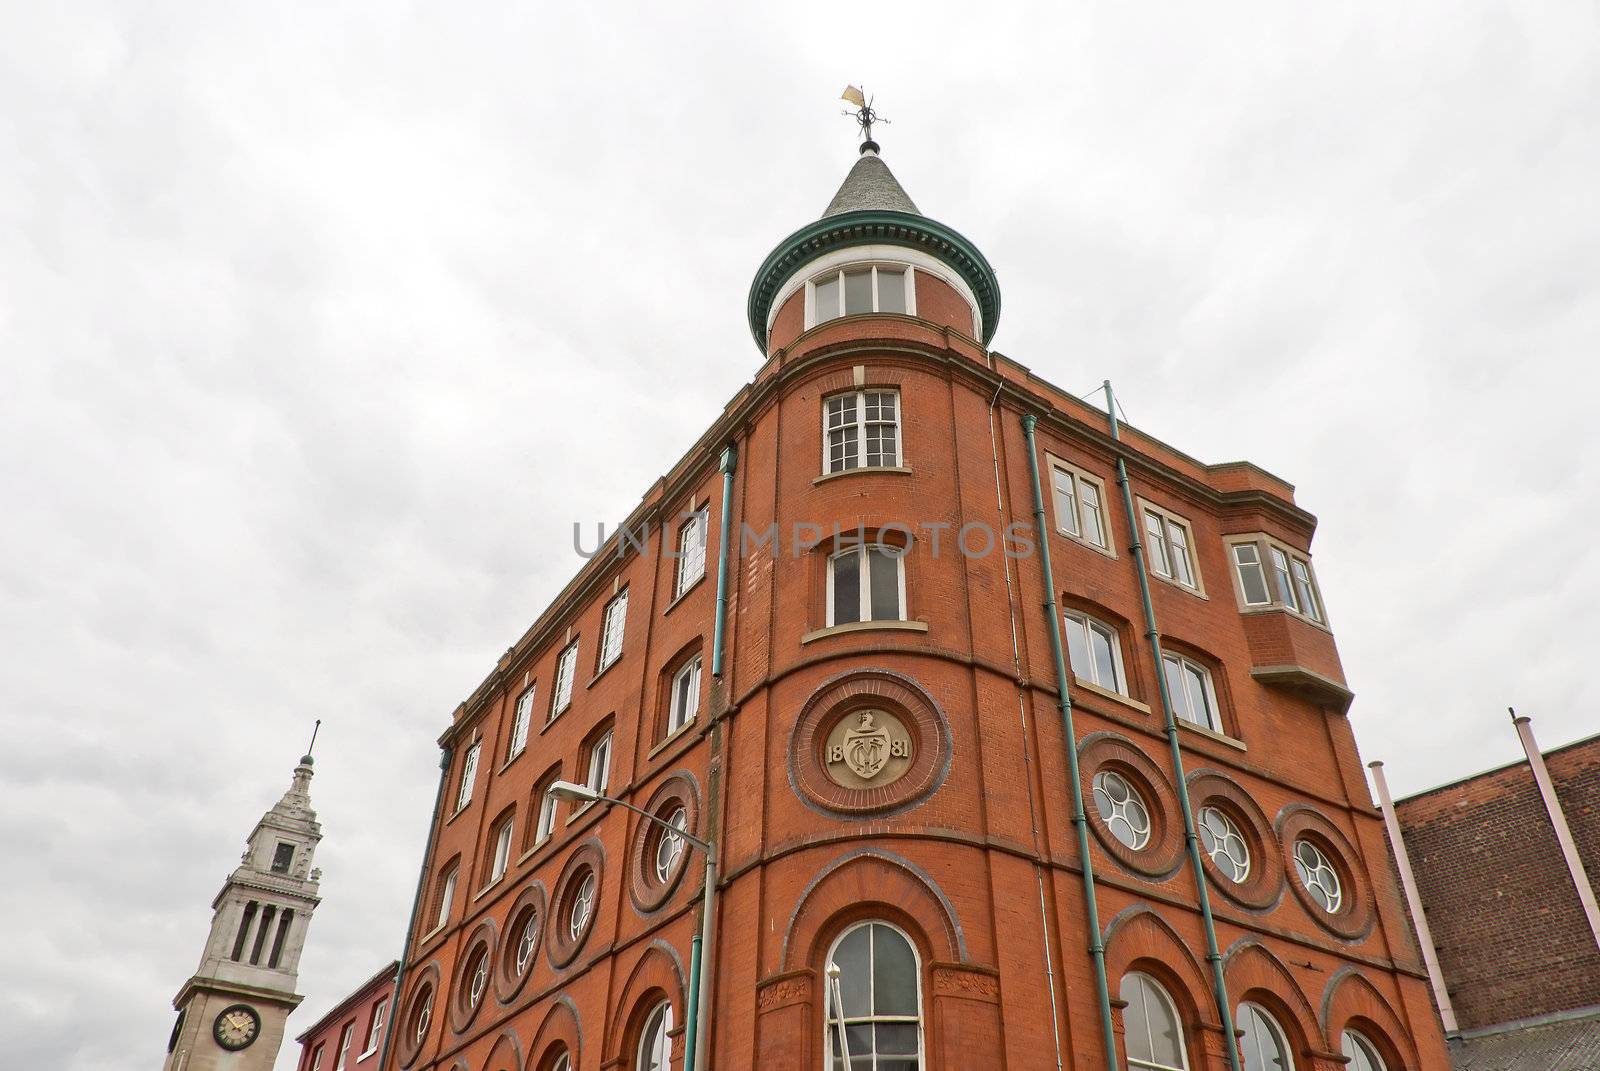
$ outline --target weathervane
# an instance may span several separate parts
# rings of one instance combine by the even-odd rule
[[[848,85],[840,98],[855,106],[855,111],[845,110],[841,114],[852,116],[862,129],[864,140],[860,148],[861,153],[878,152],[880,147],[872,138],[872,123],[879,122],[887,123],[891,121],[879,116],[872,106],[872,98],[868,98],[860,87]]]

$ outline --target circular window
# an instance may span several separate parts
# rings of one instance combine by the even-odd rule
[[[663,781],[651,794],[643,810],[660,821],[639,821],[630,851],[628,889],[635,908],[641,913],[653,912],[667,903],[686,870],[691,848],[689,837],[695,836],[699,815],[696,783],[688,773],[679,772]]]
[[[1377,916],[1365,873],[1351,862],[1362,857],[1337,825],[1306,804],[1293,804],[1284,808],[1277,820],[1277,837],[1283,846],[1281,870],[1288,886],[1311,918],[1325,930],[1345,940],[1357,940],[1369,934]]]
[[[604,858],[597,841],[588,840],[568,858],[551,899],[545,943],[551,965],[559,969],[571,963],[594,927],[601,890],[601,868]]]
[[[688,815],[685,809],[680,806],[672,809],[664,820],[673,832],[658,828],[658,833],[654,864],[654,871],[657,882],[665,884],[674,876],[688,846],[682,835],[687,827]]]
[[[1342,887],[1336,870],[1325,854],[1309,840],[1301,839],[1295,843],[1293,853],[1295,867],[1301,883],[1319,907],[1329,914],[1337,914],[1343,902]]]
[[[544,934],[546,914],[546,896],[542,884],[534,881],[522,891],[506,916],[507,924],[493,980],[498,998],[503,1003],[512,1000],[532,972],[533,962]]]
[[[1123,776],[1113,771],[1101,771],[1094,776],[1092,794],[1097,811],[1117,840],[1131,849],[1140,850],[1149,843],[1152,828],[1148,808],[1139,794]]]
[[[410,1066],[418,1060],[428,1039],[434,1016],[434,1003],[439,984],[440,970],[437,962],[431,962],[421,973],[410,994],[409,1002],[402,1006],[403,1012],[396,1020],[399,1066]]]
[[[909,677],[883,669],[852,670],[822,683],[806,702],[796,718],[789,745],[789,777],[795,792],[812,808],[833,815],[883,814],[911,808],[936,790],[950,771],[950,734],[946,720],[932,699]]]
[[[1248,878],[1251,868],[1249,848],[1238,826],[1223,810],[1214,806],[1206,806],[1199,812],[1198,831],[1204,850],[1223,875],[1236,884],[1241,884]]]
[[[490,986],[494,962],[495,923],[487,918],[473,931],[463,946],[464,950],[458,961],[451,991],[453,995],[448,1008],[451,1027],[458,1033],[466,1030],[483,1003]]]
[[[567,914],[567,930],[570,941],[576,943],[583,937],[593,916],[594,902],[597,886],[597,879],[593,871],[588,871],[582,876],[574,893]]]

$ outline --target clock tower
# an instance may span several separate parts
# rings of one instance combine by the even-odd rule
[[[314,762],[309,753],[300,759],[287,792],[255,825],[240,862],[213,901],[213,919],[199,967],[173,1000],[178,1016],[169,1043],[163,1071],[271,1071],[284,1035],[285,1019],[303,998],[296,991],[298,963],[311,917],[318,903],[320,872],[311,865],[322,832],[308,797]]]

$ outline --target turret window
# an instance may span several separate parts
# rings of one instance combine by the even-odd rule
[[[878,312],[887,313],[914,313],[914,304],[911,268],[901,265],[875,265],[866,267],[858,266],[829,272],[810,280],[810,312],[808,326],[813,326],[841,316]]]
[[[825,405],[825,464],[828,474],[864,467],[896,467],[901,464],[898,392],[893,391],[869,390],[836,395],[827,399]]]
[[[827,585],[827,625],[833,626],[858,622],[905,619],[904,549],[878,546],[855,546],[834,555],[829,559]]]

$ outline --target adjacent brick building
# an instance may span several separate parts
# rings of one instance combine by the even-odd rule
[[[1600,1067],[1600,942],[1585,915],[1574,876],[1564,860],[1557,833],[1529,763],[1524,760],[1396,801],[1395,811],[1459,1034],[1452,1044],[1456,1067],[1544,1071]],[[1591,875],[1600,874],[1600,736],[1593,736],[1545,753],[1543,761],[1584,870],[1577,879],[1593,887]]]
[[[392,995],[399,962],[390,962],[326,1013],[296,1039],[301,1049],[297,1067],[298,1071],[375,1071],[392,1012]]]
[[[785,239],[759,269],[746,310],[764,361],[695,446],[655,484],[602,554],[590,560],[453,714],[416,923],[407,943],[390,1068],[495,1071],[681,1067],[702,891],[696,850],[619,806],[562,804],[547,791],[554,780],[583,781],[715,844],[722,874],[709,972],[710,1064],[721,1069],[818,1069],[848,1041],[855,1068],[1229,1067],[1223,1012],[1236,1019],[1253,1068],[1277,1050],[1300,1071],[1443,1068],[1446,1052],[1345,714],[1350,700],[1308,554],[1314,525],[1285,482],[1245,462],[1208,466],[1131,427],[1113,437],[1105,414],[989,348],[1001,305],[994,271],[968,239],[920,213],[869,143],[822,218]],[[1200,895],[1187,855],[1180,792],[1193,802],[1226,1002],[1218,1002]],[[1166,662],[1158,663],[1141,596],[1135,541],[1149,554],[1150,600]],[[1170,681],[1183,777],[1169,748],[1160,683]],[[1124,515],[1117,461],[1126,464],[1137,515]],[[1071,664],[1065,712],[1056,653]],[[1073,766],[1087,813],[1075,824]]]

